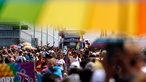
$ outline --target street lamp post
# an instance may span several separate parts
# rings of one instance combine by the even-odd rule
[[[42,47],[42,38],[43,40],[42,33],[42,25],[41,28],[41,49]]]
[[[32,38],[35,38],[35,24],[34,27],[34,37]]]
[[[35,35],[35,31],[36,29],[34,24],[34,29],[32,30],[34,30],[33,34],[34,32],[33,36],[34,44],[33,42],[34,45],[32,46],[36,46],[36,42]]]
[[[53,47],[54,45],[54,27],[53,29]]]
[[[48,25],[46,28],[46,45],[48,45]]]
[[[22,43],[21,42],[21,22],[19,25],[19,40],[18,44]]]

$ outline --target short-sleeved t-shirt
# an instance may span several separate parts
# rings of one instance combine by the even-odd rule
[[[55,66],[53,67],[55,71],[52,71],[48,68],[43,69],[42,71],[43,75],[46,73],[54,74],[55,75],[60,78],[62,78],[62,74],[61,69],[57,66]]]
[[[65,64],[65,61],[62,59],[58,60],[57,58],[56,63],[60,68],[62,70],[64,70],[63,64]]]

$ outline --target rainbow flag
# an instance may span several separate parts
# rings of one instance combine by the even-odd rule
[[[80,40],[79,40],[76,46],[76,49],[79,50],[80,48]]]
[[[75,29],[81,29],[93,32],[92,31],[104,30],[116,32],[125,32],[125,33],[138,36],[146,34],[146,22],[145,24],[146,18],[146,3],[145,1],[137,0],[138,1],[132,0],[127,0],[124,2],[119,2],[119,0],[112,0],[107,2],[105,1],[97,0],[89,2],[85,0],[8,0],[6,1],[2,0],[1,4],[0,5],[0,19],[3,20],[17,20],[24,21],[40,25],[53,25],[54,27],[63,26]]]
[[[83,38],[82,34],[80,34],[80,40],[79,38],[78,42],[76,46],[77,51],[78,50],[84,46],[82,46]]]
[[[67,70],[69,70],[70,64],[70,54],[68,53],[64,58],[66,64]]]

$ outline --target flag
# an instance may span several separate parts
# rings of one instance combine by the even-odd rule
[[[67,70],[69,70],[70,64],[70,53],[67,53],[67,54],[64,58],[66,64]]]
[[[76,49],[79,50],[80,48],[80,40],[79,40],[76,46]]]

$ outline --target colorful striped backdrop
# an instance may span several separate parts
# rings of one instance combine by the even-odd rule
[[[52,24],[54,27],[63,26],[70,28],[79,29],[83,29],[93,31],[100,30],[104,30],[120,32],[125,32],[132,35],[138,35],[138,36],[146,34],[146,2],[140,2],[141,0],[130,0],[91,0],[42,0],[10,0],[4,1],[6,0],[0,0],[0,20],[15,20],[24,21],[32,23],[39,25],[44,25],[44,26]]]

